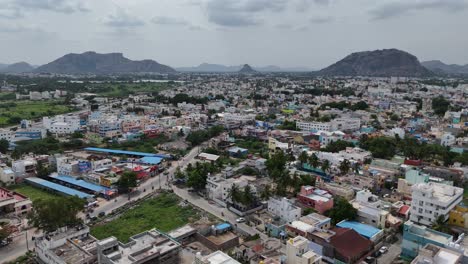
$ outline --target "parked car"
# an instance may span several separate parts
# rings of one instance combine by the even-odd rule
[[[388,247],[384,246],[382,246],[379,250],[379,251],[381,254],[385,254],[388,250]]]
[[[245,219],[241,217],[242,218],[237,218],[236,221],[237,223],[241,223],[245,222]]]
[[[104,217],[105,216],[105,212],[101,212],[97,215],[100,217]]]
[[[375,263],[375,258],[371,256],[369,256],[365,258],[365,262],[369,264],[371,264]]]

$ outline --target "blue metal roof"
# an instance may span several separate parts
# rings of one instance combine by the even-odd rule
[[[121,150],[108,149],[104,148],[87,147],[83,150],[95,152],[100,152],[112,154],[121,155],[130,155],[135,156],[150,157],[169,158],[171,157],[168,155],[159,154],[151,153],[138,152]]]
[[[161,163],[162,159],[163,158],[157,157],[144,157],[139,160],[143,163],[157,165]]]
[[[364,224],[354,221],[342,221],[335,226],[337,226],[341,228],[348,228],[352,229],[361,235],[369,239],[370,239],[380,232],[382,232],[383,231],[370,225]]]
[[[33,184],[39,185],[39,186],[54,190],[66,195],[74,196],[78,196],[80,198],[88,198],[92,197],[92,195],[66,187],[40,178],[34,177],[30,177],[25,179],[27,181]]]
[[[83,180],[79,180],[70,176],[60,175],[58,176],[51,177],[67,183],[69,183],[80,187],[94,192],[103,193],[110,190],[110,188],[91,183]]]
[[[218,230],[222,230],[226,229],[231,228],[231,225],[228,223],[222,223],[217,225],[214,227]]]

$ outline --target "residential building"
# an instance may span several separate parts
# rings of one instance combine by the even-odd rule
[[[3,139],[8,140],[6,141],[11,141],[15,136],[15,131],[8,130],[6,129],[0,129],[0,140]]]
[[[331,194],[324,190],[318,189],[311,186],[302,186],[300,192],[297,197],[300,202],[306,206],[314,209],[321,214],[325,213],[327,211],[333,207],[333,198]]]
[[[463,200],[463,189],[457,187],[436,183],[429,182],[431,183],[419,183],[412,186],[411,214],[410,219],[412,222],[430,226],[436,221],[439,216],[443,216],[444,220],[448,220],[450,211]]]
[[[461,203],[457,205],[449,212],[449,218],[448,222],[451,226],[452,225],[458,226],[463,228],[468,229],[468,207],[462,203]]]
[[[43,263],[52,264],[64,264],[68,263],[85,264],[91,264],[96,263],[96,257],[95,253],[96,249],[96,240],[90,235],[88,226],[78,226],[71,228],[62,228],[53,233],[49,233],[40,237],[36,237],[34,241],[36,255]]]
[[[218,250],[206,256],[202,256],[201,253],[197,253],[194,260],[193,264],[239,264],[241,263],[237,261],[225,253],[221,251]]]
[[[110,237],[97,242],[97,250],[98,262],[104,264],[108,264],[127,263],[131,264],[148,263],[170,264],[179,262],[180,243],[163,233],[155,229],[153,229],[130,237],[129,242],[125,244],[121,243],[114,237]]]
[[[433,230],[421,225],[416,224],[410,221],[404,223],[403,233],[402,252],[402,256],[413,259],[419,254],[420,250],[426,246],[427,244],[431,244],[445,248],[450,242],[453,242],[453,236]]]
[[[442,135],[441,140],[441,145],[444,146],[451,146],[455,144],[456,142],[456,138],[453,134],[449,133],[446,133]]]
[[[358,214],[357,221],[365,223],[371,225],[375,227],[383,228],[385,227],[387,218],[389,214],[390,205],[384,205],[382,201],[376,195],[372,194],[369,190],[365,189],[360,191],[356,193],[356,199],[352,203],[353,207],[357,210]]]
[[[313,251],[309,249],[309,241],[305,238],[301,236],[297,236],[297,237],[289,239],[286,245],[286,264],[322,264],[322,257]]]
[[[26,214],[30,211],[32,207],[32,203],[29,198],[19,193],[0,187],[0,215],[13,213],[16,216],[22,216]]]
[[[463,264],[462,261],[463,254],[441,247],[432,244],[428,244],[422,248],[419,253],[416,257],[410,264]]]
[[[282,220],[289,223],[296,220],[300,217],[302,212],[301,208],[294,205],[293,205],[292,201],[288,199],[285,197],[279,198],[273,197],[268,200],[268,212],[275,216],[277,216]]]
[[[372,250],[373,244],[370,240],[358,234],[357,232],[350,228],[341,228],[337,227],[332,229],[333,235],[329,239],[329,243],[333,250],[325,250],[323,255],[330,259],[335,260],[331,263],[355,263],[362,258]]]
[[[0,182],[5,184],[8,185],[14,184],[15,182],[16,177],[15,174],[11,168],[7,167],[0,167]]]
[[[382,239],[384,235],[384,231],[381,229],[379,229],[369,225],[354,221],[350,221],[344,220],[339,223],[335,225],[338,227],[343,228],[348,228],[352,229],[358,233],[360,235],[368,239],[373,242],[377,243],[378,242]]]

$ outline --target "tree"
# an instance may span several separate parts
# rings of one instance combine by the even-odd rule
[[[131,171],[128,171],[123,173],[117,182],[117,184],[119,191],[120,192],[124,193],[128,193],[131,189],[137,186],[137,175],[135,172]]]
[[[270,185],[265,185],[265,186],[260,195],[260,197],[264,200],[268,200],[271,196],[271,189]]]
[[[448,101],[444,98],[440,96],[432,99],[432,108],[435,114],[442,117],[449,108],[450,104],[450,102]]]
[[[175,172],[174,175],[176,179],[183,179],[185,178],[185,174],[181,171],[179,167],[177,167]]]
[[[302,166],[306,163],[308,162],[308,156],[306,151],[302,151],[298,158],[298,159],[300,162]]]
[[[348,147],[354,147],[354,144],[350,142],[342,140],[336,140],[338,141],[330,142],[325,148],[321,149],[325,152],[331,152],[335,153],[346,149]]]
[[[345,159],[340,163],[339,167],[341,174],[344,175],[348,173],[351,167],[351,165],[349,161],[350,160]]]
[[[84,134],[82,132],[78,131],[74,131],[71,136],[73,138],[77,139],[84,138]]]
[[[36,176],[40,178],[45,178],[49,176],[51,172],[48,167],[46,167],[41,163],[43,162],[39,162],[37,163],[36,172]]]
[[[438,217],[433,224],[431,228],[434,230],[444,233],[448,233],[450,232],[450,228],[446,225],[445,220],[445,219],[444,215],[439,215]]]
[[[6,224],[2,226],[0,224],[0,242],[6,240],[12,233],[12,228],[7,224]]]
[[[319,166],[320,162],[318,158],[314,152],[309,158],[309,162],[312,167],[317,168]]]
[[[328,160],[324,160],[321,165],[321,168],[324,173],[326,173],[330,168],[330,162]]]
[[[51,199],[43,200],[41,199],[33,202],[33,208],[28,217],[29,222],[32,226],[42,230],[47,233],[52,232],[62,227],[73,226],[82,223],[81,218],[77,217],[77,213],[83,209],[84,201],[83,199],[73,196],[62,199]]]
[[[0,153],[6,153],[8,150],[9,146],[9,142],[5,139],[0,139]]]
[[[242,193],[237,185],[238,184],[233,184],[229,190],[228,195],[228,196],[234,204],[235,203],[240,203],[242,199],[242,197],[241,199]]]
[[[343,220],[355,220],[357,216],[357,209],[354,208],[346,199],[339,197],[335,200],[334,207],[327,212],[329,217],[332,219],[332,224],[335,225]]]

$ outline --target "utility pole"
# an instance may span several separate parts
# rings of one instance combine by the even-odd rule
[[[28,230],[26,230],[25,233],[26,243],[27,251],[29,251],[28,235]]]

